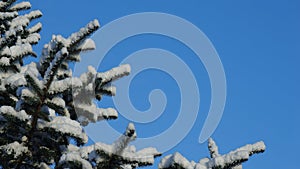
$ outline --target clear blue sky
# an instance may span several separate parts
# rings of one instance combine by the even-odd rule
[[[106,1],[92,0],[86,1],[66,0],[62,1],[54,0],[31,0],[33,9],[40,9],[44,15],[40,20],[43,24],[42,37],[41,43],[34,48],[38,53],[43,45],[50,40],[52,34],[62,34],[66,37],[96,17],[102,26],[120,17],[139,12],[162,12],[176,15],[189,21],[202,30],[212,42],[218,52],[226,73],[227,83],[227,100],[223,118],[213,136],[218,144],[221,153],[225,153],[247,143],[251,143],[261,140],[265,141],[268,150],[263,154],[253,156],[249,161],[244,164],[245,169],[273,169],[282,168],[295,169],[299,168],[298,160],[300,148],[300,98],[300,1],[294,0],[287,1],[267,0],[263,1],[259,0],[240,1],[236,0],[218,1],[205,1],[193,0],[189,1],[173,0],[161,1],[157,0],[145,1],[132,0]],[[119,64],[121,60],[133,52],[146,48],[160,48],[171,51],[181,57],[190,67],[193,72],[198,72],[196,76],[201,96],[201,104],[196,123],[186,138],[174,148],[163,155],[165,155],[178,151],[190,160],[196,160],[208,156],[207,145],[198,143],[198,138],[209,108],[210,98],[210,85],[207,73],[202,64],[191,50],[177,41],[169,38],[152,35],[142,35],[127,39],[116,45],[108,54],[99,70],[106,70]],[[149,70],[141,73],[134,79],[129,93],[133,103],[137,109],[146,110],[149,106],[148,95],[151,90],[157,88],[164,90],[168,99],[168,103],[164,114],[157,120],[147,124],[136,124],[138,134],[141,138],[155,135],[167,129],[177,116],[179,109],[180,95],[174,79],[166,74],[155,70]],[[118,120],[109,123],[121,133],[129,121],[121,116]],[[109,106],[113,103],[110,98],[105,98],[102,105]],[[106,133],[98,129],[99,134]]]

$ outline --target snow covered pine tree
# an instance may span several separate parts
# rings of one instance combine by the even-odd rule
[[[130,73],[130,65],[122,65],[100,74],[92,67],[88,67],[88,71],[77,78],[72,76],[72,72],[69,68],[69,62],[80,62],[80,52],[95,49],[95,43],[88,37],[100,27],[97,20],[92,21],[79,31],[66,38],[59,35],[53,35],[52,40],[44,46],[39,62],[24,65],[23,59],[28,56],[37,56],[32,49],[32,45],[37,44],[40,39],[39,31],[41,30],[42,24],[38,23],[28,28],[31,21],[42,16],[41,12],[37,10],[20,16],[19,11],[30,9],[32,5],[28,2],[22,2],[18,3],[14,0],[1,0],[0,5],[0,29],[1,33],[0,48],[0,168],[20,168],[25,169],[40,168],[47,169],[51,166],[55,168],[90,169],[96,168],[107,169],[131,169],[154,164],[154,158],[161,155],[155,148],[147,148],[137,151],[134,146],[127,145],[137,137],[134,125],[130,122],[124,134],[111,145],[100,143],[88,146],[83,146],[89,140],[82,127],[102,120],[115,119],[119,116],[114,108],[97,108],[94,99],[100,100],[103,95],[114,96],[116,89],[110,83]],[[244,147],[223,156],[219,155],[214,142],[210,139],[209,144],[212,159],[204,159],[197,164],[193,162],[189,162],[178,154],[165,157],[161,162],[160,168],[227,168],[238,166],[252,154],[264,151],[265,146],[262,142]]]
[[[90,169],[95,168],[112,169],[125,168],[129,169],[153,164],[154,158],[161,155],[155,148],[148,148],[138,151],[132,146],[127,146],[137,135],[133,124],[129,124],[124,134],[111,145],[100,143],[88,146],[82,146],[89,140],[81,127],[104,119],[117,119],[118,113],[112,108],[97,108],[93,100],[95,98],[100,100],[103,95],[115,96],[115,88],[110,84],[114,81],[129,74],[130,70],[129,65],[122,65],[103,73],[97,73],[94,68],[89,67],[87,72],[83,74],[78,78],[73,77],[68,67],[69,62],[80,62],[80,52],[94,49],[96,44],[88,37],[100,27],[97,20],[92,21],[79,31],[66,39],[59,35],[53,36],[51,41],[44,46],[39,63],[31,63],[23,66],[23,60],[27,55],[36,56],[31,45],[39,43],[41,24],[37,23],[33,27],[27,28],[31,21],[42,16],[41,11],[34,11],[24,15],[19,15],[19,11],[31,8],[30,2],[15,3],[15,0],[0,1],[1,36],[0,47],[0,78],[1,82],[0,91],[0,164],[1,168],[49,168],[50,164],[58,168],[80,168]],[[74,141],[76,144],[69,143]]]

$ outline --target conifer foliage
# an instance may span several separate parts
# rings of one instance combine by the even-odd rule
[[[0,131],[0,167],[5,168],[48,168],[52,165],[56,168],[102,168],[106,169],[115,168],[135,168],[152,164],[155,158],[161,154],[154,148],[149,148],[138,151],[132,146],[126,147],[136,136],[134,125],[130,123],[124,135],[111,145],[100,143],[88,146],[82,146],[89,140],[82,127],[102,120],[116,119],[118,115],[116,110],[112,108],[99,108],[94,104],[94,99],[100,100],[103,95],[114,96],[116,90],[112,82],[130,73],[130,65],[122,65],[103,73],[98,73],[93,67],[89,67],[87,72],[78,77],[73,77],[68,63],[80,61],[80,52],[95,49],[95,43],[88,37],[100,27],[97,20],[92,21],[78,31],[65,38],[60,35],[54,35],[49,43],[44,46],[38,63],[23,64],[23,59],[28,56],[37,56],[32,49],[32,45],[37,44],[40,39],[41,22],[29,27],[31,21],[42,16],[42,13],[38,10],[21,15],[21,11],[31,9],[31,4],[27,2],[17,2],[13,0],[2,0],[0,4],[0,29],[1,33],[0,50]]]
[[[21,2],[14,0],[1,0],[0,5],[0,29],[1,33],[0,48],[0,168],[8,169],[13,168],[28,169],[39,168],[48,169],[53,168],[60,169],[64,168],[81,169],[133,169],[153,164],[155,158],[162,155],[154,148],[146,148],[139,150],[128,144],[137,137],[134,125],[130,123],[122,136],[110,145],[99,142],[92,145],[86,145],[88,138],[82,127],[103,120],[117,119],[119,113],[113,108],[98,108],[94,100],[100,101],[103,96],[114,96],[117,92],[112,82],[130,74],[130,65],[121,65],[105,72],[97,72],[95,68],[89,66],[86,72],[79,77],[73,77],[69,64],[73,62],[80,62],[80,51],[89,51],[95,49],[95,43],[89,38],[100,26],[97,20],[92,21],[78,31],[67,37],[59,35],[53,35],[51,41],[45,45],[39,55],[33,51],[32,46],[38,43],[40,38],[41,23],[31,22],[42,16],[42,12],[38,10],[25,11],[31,8],[30,2]],[[197,163],[188,161],[178,153],[164,157],[158,167],[164,169],[218,169],[237,168],[252,155],[264,151],[265,147],[262,142],[246,146],[224,155],[220,155],[214,141],[209,139],[210,159],[206,158]],[[24,65],[24,57],[39,57],[39,62],[32,62]]]
[[[197,163],[193,161],[189,161],[179,153],[174,153],[173,155],[169,155],[163,158],[160,163],[159,165],[159,169],[242,169],[242,164],[243,162],[248,161],[249,157],[255,154],[261,153],[265,151],[265,145],[262,141],[254,144],[250,144],[246,145],[228,153],[229,154],[221,155],[219,153],[218,148],[215,142],[211,137],[208,141],[208,147],[210,154],[210,158],[206,158],[200,159],[198,163]]]

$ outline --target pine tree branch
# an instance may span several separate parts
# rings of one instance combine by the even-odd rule
[[[222,155],[217,154],[217,150],[215,142],[211,139],[209,139],[209,141],[208,146],[212,157],[209,159],[210,158],[205,158],[201,159],[197,164],[193,161],[190,162],[180,154],[178,153],[164,157],[161,161],[159,165],[159,169],[178,169],[176,168],[185,169],[199,169],[197,168],[204,169],[231,169],[238,166],[240,167],[241,164],[249,159],[249,157],[255,154],[261,153],[265,151],[265,145],[262,141],[254,144],[249,144],[247,145],[230,152],[228,154]]]

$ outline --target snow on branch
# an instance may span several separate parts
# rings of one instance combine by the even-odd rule
[[[36,54],[33,52],[32,47],[29,43],[25,43],[27,44],[14,45],[16,46],[9,47],[5,47],[0,53],[0,55],[9,57],[11,61],[12,62],[23,57],[28,56],[26,55],[31,55],[36,57]]]
[[[195,164],[192,162],[190,162],[179,153],[176,152],[175,154],[166,156],[162,159],[159,165],[159,169],[175,169],[179,168],[186,169],[193,169],[195,168]],[[207,169],[206,167],[205,169]]]
[[[0,65],[1,67],[5,67],[10,66],[10,59],[6,57],[1,57],[0,61]]]
[[[35,25],[28,29],[28,31],[30,34],[35,33],[41,32],[39,31],[42,29],[42,25],[40,22],[36,24]]]
[[[41,38],[39,33],[33,33],[29,34],[26,38],[21,40],[23,44],[24,43],[27,44],[25,43],[32,44],[37,44],[39,42],[40,38]]]
[[[93,145],[81,147],[81,148],[71,145],[69,145],[65,153],[66,154],[72,154],[76,156],[76,160],[80,160],[80,157],[91,162],[93,168],[101,168],[105,169],[118,168],[131,168],[131,169],[144,166],[151,165],[154,163],[154,158],[162,154],[154,148],[145,148],[137,152],[134,146],[127,146],[129,142],[133,140],[136,136],[134,126],[131,122],[128,126],[124,135],[119,138],[114,144],[110,145],[105,144],[100,142]]]
[[[113,108],[99,108],[97,112],[96,111],[97,116],[96,114],[97,118],[97,122],[98,121],[106,119],[105,120],[113,119],[117,119],[118,115],[117,111]]]
[[[21,91],[21,98],[23,102],[28,104],[32,106],[34,105],[38,105],[41,101],[37,94],[35,92],[28,88],[23,88]]]
[[[51,41],[47,44],[45,44],[43,48],[41,58],[40,56],[40,61],[38,65],[38,68],[42,76],[43,74],[43,77],[45,73],[48,68],[55,57],[57,53],[58,52],[62,49],[61,48],[68,46],[69,44],[68,40],[64,38],[60,35],[53,35]]]
[[[97,74],[96,70],[91,66],[88,67],[88,72],[84,73],[79,77],[82,83],[82,87],[77,89],[73,90],[73,95],[74,99],[73,103],[75,110],[75,112],[78,118],[77,118],[80,123],[85,126],[92,122],[96,122],[102,120],[117,119],[118,115],[116,110],[111,108],[106,109],[98,108],[93,102],[93,98],[99,99],[103,94],[110,95],[110,96],[115,95],[116,88],[109,83],[104,85],[97,89],[96,84],[97,86],[97,79],[96,81]],[[105,74],[113,73],[110,78],[110,81],[117,79],[128,74],[130,69],[129,65],[123,65],[110,71]]]
[[[25,78],[27,82],[27,83],[39,96],[43,95],[43,85],[41,81],[35,76],[33,76],[35,75],[30,72],[32,71],[26,71],[25,74]]]
[[[215,169],[242,168],[241,164],[246,161],[248,160],[251,155],[261,153],[265,151],[265,145],[262,141],[254,144],[249,144],[247,145],[230,152],[227,154],[223,155],[219,155],[217,152],[217,147],[215,143],[212,139],[209,139],[208,144],[209,149],[211,154],[211,158],[204,158],[199,161],[199,163],[196,163],[193,161],[190,162],[180,154],[178,153],[173,154],[175,155],[169,155],[163,158],[160,163],[159,166],[160,169],[173,169],[180,168],[180,167],[184,169]]]
[[[30,22],[31,21],[27,18],[29,17],[23,16],[19,16],[15,18],[11,21],[10,25],[10,29],[21,27],[27,27]]]
[[[68,55],[69,54],[67,49],[68,48],[64,47],[57,53],[56,54],[50,65],[47,69],[44,76],[44,83],[46,86],[44,87],[49,87],[46,85],[50,85],[50,84],[52,81],[60,65],[65,59]]]
[[[39,168],[42,169],[51,169],[46,163],[42,162],[41,164],[40,162]]]
[[[53,130],[60,133],[71,137],[76,139],[78,142],[79,143],[85,143],[88,141],[88,137],[87,136],[84,132],[82,128],[79,123],[67,117],[61,116],[52,117],[51,122],[39,121],[38,126],[39,129],[44,130],[51,132],[51,130]]]
[[[1,146],[0,145],[0,150],[1,158],[5,158],[7,156],[11,155],[16,159],[21,156],[25,154],[29,154],[30,152],[28,151],[28,147],[24,146],[25,145],[18,143],[16,140],[15,142]]]
[[[0,52],[2,56],[9,58],[10,64],[15,66],[7,66],[7,62],[8,60],[4,58],[1,62],[0,65],[3,66],[4,70],[9,70],[14,69],[17,71],[18,64],[22,65],[23,61],[22,59],[26,56],[31,55],[35,57],[37,56],[33,51],[31,45],[37,44],[40,39],[40,35],[38,33],[41,25],[37,23],[37,26],[30,30],[26,30],[27,27],[32,19],[39,18],[43,14],[39,11],[32,11],[28,14],[20,15],[19,16],[18,11],[32,8],[30,2],[25,2],[15,3],[15,0],[11,0],[9,1],[1,1],[0,6],[0,15],[1,29]]]
[[[0,1],[0,8],[1,10],[5,10],[5,9],[13,4],[16,0],[7,0],[3,1]]]
[[[66,60],[72,62],[80,62],[81,60],[80,54],[76,53],[77,54],[70,54]]]
[[[62,155],[59,161],[57,169],[58,168],[76,168],[89,169],[93,169],[93,168],[89,161],[86,160],[81,157],[79,153],[73,152],[71,153],[67,153]]]
[[[70,117],[70,115],[66,107],[65,100],[60,97],[55,97],[51,99],[46,99],[45,104],[45,105],[53,110],[58,113],[65,116]]]
[[[220,156],[219,151],[218,153],[218,148],[215,142],[212,138],[209,138],[208,143],[208,148],[210,153],[210,157],[213,158]]]
[[[68,91],[72,91],[70,90],[75,89],[82,87],[82,83],[80,79],[76,78],[65,78],[67,79],[53,81],[50,86],[48,92],[48,94],[53,95],[61,93]]]
[[[102,99],[102,95],[114,96],[116,93],[116,87],[111,84],[114,81],[125,76],[129,75],[130,71],[131,70],[130,65],[126,64],[125,65],[121,65],[110,70],[102,73],[98,73],[96,74],[95,85],[95,95],[98,100]]]
[[[8,8],[10,9],[7,10],[12,11],[26,10],[31,8],[31,6],[30,2],[21,2],[19,3],[14,5]]]
[[[109,83],[125,76],[129,75],[131,69],[129,64],[123,64],[125,65],[121,65],[103,73],[97,73],[96,80],[97,80],[96,83],[97,87],[100,88],[105,85]]]
[[[124,163],[132,164],[137,167],[140,166],[145,166],[152,165],[154,162],[154,158],[157,157],[161,156],[161,153],[159,152],[154,148],[150,147],[151,148],[146,148],[136,152],[134,151],[124,151],[124,153],[122,155],[122,160],[126,162]],[[135,150],[135,148],[132,149]],[[134,152],[136,153],[133,153]],[[139,165],[136,165],[137,164]]]
[[[19,112],[15,111],[15,109],[13,107],[9,106],[1,106],[0,111],[0,115],[8,118],[10,117],[11,118],[17,119],[21,121],[24,121],[25,122],[29,120],[29,117],[25,111],[23,110]]]
[[[73,33],[70,37],[66,39],[59,35],[57,36],[53,36],[51,41],[47,44],[45,45],[43,50],[41,60],[40,58],[39,69],[40,72],[43,77],[47,69],[51,66],[51,62],[55,59],[57,54],[64,48],[65,48],[68,53],[67,57],[66,57],[61,61],[80,61],[80,54],[79,56],[80,51],[84,51],[91,50],[95,49],[95,45],[93,41],[90,39],[85,39],[89,36],[100,27],[99,23],[96,19],[88,24],[83,28],[81,28],[79,32]],[[59,66],[62,67],[64,62],[60,62]]]
[[[94,50],[96,47],[95,42],[91,39],[87,39],[77,45],[77,48],[76,46],[74,51],[75,53],[80,52]]]
[[[30,21],[34,19],[40,18],[42,16],[42,12],[39,10],[34,10],[36,11],[32,11],[28,14],[23,15],[28,18]]]
[[[27,65],[22,67],[20,73],[16,73],[6,78],[3,82],[5,86],[9,86],[8,87],[13,89],[18,88],[18,87],[27,85],[27,82],[25,78],[25,74],[30,74],[35,77],[38,77],[39,75],[39,73],[36,67],[36,64],[32,62],[33,63],[31,63]]]
[[[136,136],[135,128],[133,124],[134,123],[129,123],[125,132],[121,137],[112,144],[112,150],[115,155],[120,155],[128,145],[131,141],[135,140]]]
[[[114,86],[110,83],[104,85],[99,89],[98,87],[95,92],[96,96],[100,95],[100,96],[104,95],[111,96],[115,96],[116,94],[116,87]]]
[[[0,22],[3,22],[5,20],[9,20],[14,18],[18,16],[18,13],[16,12],[0,12]]]
[[[52,106],[50,106],[53,110],[55,106],[56,107],[59,109],[63,109],[65,106],[65,102],[62,98],[58,97],[53,97],[55,98],[49,99],[46,100],[46,104],[53,105],[53,109]]]
[[[89,23],[83,28],[81,28],[79,32],[74,33],[68,38],[70,41],[70,47],[74,47],[73,46],[78,44],[79,43],[84,39],[90,35],[100,27],[100,25],[98,21],[99,20],[94,20]]]
[[[118,116],[118,114],[116,110],[112,108],[102,109],[104,108],[97,108],[97,107],[93,102],[90,106],[89,104],[75,103],[74,105],[78,120],[81,124],[81,125],[86,126],[91,122],[93,122],[94,123],[99,121],[102,120],[116,119]]]
[[[259,141],[261,142],[258,142],[254,144],[248,144],[233,151],[234,152],[242,151],[246,151],[248,152],[250,156],[254,154],[261,153],[265,151],[266,147],[263,141]]]

